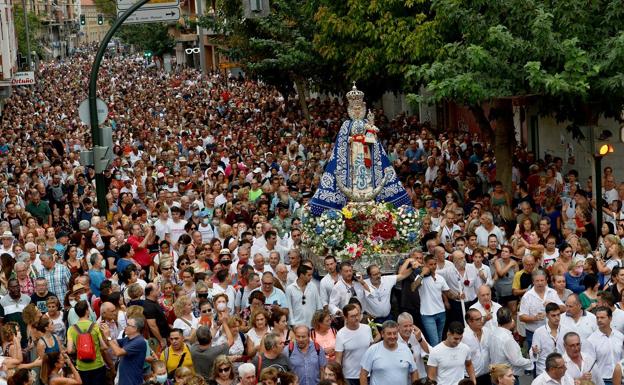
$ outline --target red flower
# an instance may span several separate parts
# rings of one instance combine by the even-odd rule
[[[470,284],[470,282],[467,278],[465,281],[464,279],[464,284],[465,286],[469,286]]]
[[[484,306],[485,310],[488,311],[490,310],[491,306],[491,304],[490,303],[486,303]]]
[[[382,221],[384,222],[379,222],[374,225],[372,229],[372,233],[373,237],[379,237],[384,240],[392,239],[397,235],[397,231],[391,221]]]

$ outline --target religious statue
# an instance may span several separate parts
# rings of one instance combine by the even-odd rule
[[[412,203],[397,176],[393,167],[377,137],[379,130],[374,123],[374,115],[371,110],[366,115],[366,105],[364,101],[364,93],[358,90],[354,84],[351,91],[347,93],[349,119],[342,124],[331,156],[327,164],[319,186],[310,203],[311,213],[318,216],[326,209],[335,209],[339,210],[349,202],[389,202],[398,207]]]

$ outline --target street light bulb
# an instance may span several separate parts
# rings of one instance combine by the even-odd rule
[[[599,151],[599,155],[603,156],[609,153],[609,145],[605,144],[604,144],[600,146]]]

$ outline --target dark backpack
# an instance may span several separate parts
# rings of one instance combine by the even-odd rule
[[[95,361],[96,357],[96,350],[94,341],[91,332],[95,324],[92,322],[86,332],[81,331],[77,324],[72,325],[76,331],[78,335],[77,336],[75,346],[76,344],[77,359],[84,362],[91,362]]]

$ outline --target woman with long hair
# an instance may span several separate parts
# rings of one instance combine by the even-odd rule
[[[268,325],[268,314],[263,308],[251,314],[250,319],[250,328],[247,334],[247,354],[252,358],[258,351],[262,352],[263,348],[261,342],[265,335],[271,331],[270,327]]]
[[[223,355],[218,355],[213,363],[212,378],[209,382],[210,385],[233,385],[236,383],[235,378],[234,368],[232,363],[227,356]]]
[[[12,376],[7,379],[7,385],[30,385],[34,384],[35,380],[31,375],[31,371],[27,369],[22,368],[14,372]]]
[[[82,381],[79,373],[66,353],[62,354],[55,352],[53,353],[45,354],[42,361],[40,376],[41,382],[46,385],[81,385]],[[64,367],[69,367],[71,373],[66,377],[64,376],[63,371]]]
[[[288,323],[288,310],[286,309],[277,308],[272,311],[269,319],[269,323],[272,328],[272,332],[278,335],[281,341],[286,345],[290,341],[294,341],[294,335],[293,331],[289,328]]]
[[[199,325],[199,319],[194,316],[193,311],[193,305],[189,296],[182,296],[175,301],[174,306],[174,311],[177,318],[173,324],[173,328],[180,329],[183,331],[184,339],[187,341],[191,341],[195,339],[195,333]]]
[[[324,379],[326,379],[334,382],[338,385],[346,385],[346,380],[344,376],[343,371],[341,364],[335,361],[331,361],[333,362],[328,362],[324,370]]]
[[[331,313],[326,309],[316,311],[312,319],[311,339],[320,346],[322,347],[326,354],[326,358],[329,363],[335,360],[336,330],[331,327]]]

